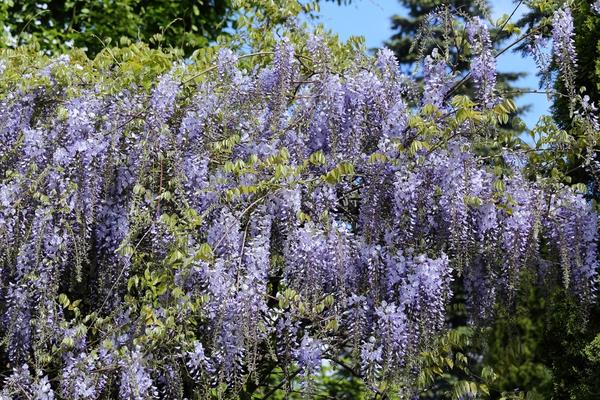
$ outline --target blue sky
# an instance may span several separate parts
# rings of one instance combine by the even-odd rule
[[[344,41],[350,36],[364,36],[368,48],[377,48],[382,46],[384,41],[392,35],[390,17],[394,14],[403,14],[404,10],[398,0],[353,0],[351,5],[339,6],[333,2],[321,2],[320,22],[327,28],[337,33]],[[517,86],[536,89],[539,83],[535,75],[535,64],[531,59],[523,58],[518,54],[507,52],[498,58],[498,70],[503,71],[518,71],[527,72],[528,76],[518,81]],[[549,103],[544,95],[536,94],[522,95],[517,102],[520,105],[530,104],[533,108],[527,113],[523,117],[528,127],[533,127],[540,116],[548,112]],[[497,18],[505,13],[510,14],[515,7],[511,0],[494,1],[493,17]],[[526,7],[522,6],[512,19],[516,20]]]

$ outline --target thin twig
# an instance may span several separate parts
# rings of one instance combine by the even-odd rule
[[[104,300],[102,304],[98,310],[98,312],[102,310],[120,280],[127,266],[128,265],[124,265],[121,269],[116,279]],[[149,232],[151,231],[152,227],[149,227],[144,234],[137,243],[133,250],[132,254],[135,253],[135,252]],[[130,260],[132,256],[129,256]]]
[[[522,5],[523,1],[524,0],[520,0],[518,4],[517,4],[508,18],[503,24],[500,29],[498,33],[498,34],[502,33],[504,29],[512,18],[516,12],[518,8]]]
[[[262,400],[266,400],[270,398],[272,396],[280,389],[290,380],[294,379],[300,372],[302,370],[298,369],[293,373],[289,376],[283,379],[282,380],[281,382],[268,392]]]

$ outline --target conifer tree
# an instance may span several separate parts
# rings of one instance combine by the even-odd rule
[[[399,14],[392,16],[392,28],[394,32],[385,45],[393,50],[403,71],[408,73],[416,70],[416,62],[432,52],[435,47],[440,51],[447,49],[446,59],[455,74],[466,74],[469,69],[468,40],[467,36],[456,36],[457,33],[462,34],[460,30],[453,29],[457,22],[456,15],[462,16],[465,20],[472,16],[479,15],[490,18],[490,3],[486,0],[453,0],[449,1],[437,0],[399,0],[400,4],[407,10],[406,15]],[[500,72],[497,78],[497,90],[512,94],[506,97],[514,97],[514,87],[516,80],[525,75],[522,71]],[[493,44],[496,48],[496,56],[501,51],[505,41],[511,34],[507,21],[500,21],[499,28],[490,30]],[[465,81],[460,90],[470,93],[472,89],[472,82]],[[519,111],[526,111],[525,107]]]

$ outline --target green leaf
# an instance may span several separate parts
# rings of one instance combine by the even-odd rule
[[[213,251],[211,247],[208,243],[202,243],[199,247],[195,257],[197,260],[210,261],[213,259]]]
[[[326,160],[325,159],[324,153],[320,150],[318,151],[313,153],[309,158],[309,162],[312,164],[317,166],[324,165]]]
[[[60,304],[65,308],[69,306],[70,302],[66,294],[62,293],[61,293],[58,298]]]

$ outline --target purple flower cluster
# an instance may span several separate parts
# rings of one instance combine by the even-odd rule
[[[533,35],[530,41],[526,47],[527,52],[531,55],[536,64],[538,70],[542,75],[543,80],[542,83],[549,84],[549,79],[546,78],[550,71],[551,55],[548,48],[550,41],[547,37],[537,34]]]
[[[141,349],[137,348],[126,355],[121,362],[121,370],[119,392],[119,398],[123,400],[145,400],[151,398],[156,398],[158,394],[151,378],[145,366],[146,361]]]
[[[322,345],[319,340],[310,337],[305,335],[302,339],[298,348],[294,351],[294,355],[303,374],[310,375],[319,370],[322,362]]]
[[[574,196],[561,193],[552,197],[549,209],[549,218],[545,220],[545,227],[548,231],[548,236],[552,238],[557,244],[556,252],[563,269],[563,278],[565,286],[570,287],[582,298],[588,300],[594,297],[597,288],[594,282],[598,267],[598,261],[596,243],[598,236],[598,224],[597,215],[590,210],[585,199],[581,196]]]
[[[479,17],[476,17],[467,24],[467,33],[469,40],[472,45],[473,56],[470,71],[474,82],[478,89],[478,94],[483,106],[487,108],[493,107],[496,103],[496,97],[494,92],[496,80],[496,61],[492,49],[491,41],[488,29],[486,25]]]
[[[577,64],[577,56],[574,41],[574,23],[570,8],[564,5],[554,13],[552,21],[552,30],[553,50],[554,58],[561,72],[561,76],[571,96],[574,97],[576,90],[574,86],[575,72]]]
[[[430,104],[440,108],[444,103],[445,97],[449,90],[451,81],[448,71],[448,65],[442,60],[440,60],[440,55],[437,48],[433,50],[432,54],[425,57],[423,69],[424,88],[423,91],[423,104]]]
[[[12,373],[4,380],[2,389],[0,392],[0,400],[12,400],[16,398],[29,398],[39,400],[55,400],[55,393],[49,381],[48,376],[32,377],[28,364],[23,364],[22,366],[13,368]]]

